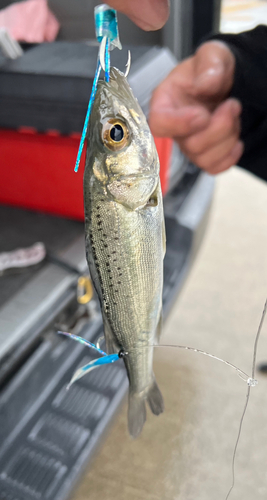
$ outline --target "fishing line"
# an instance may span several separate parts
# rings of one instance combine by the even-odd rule
[[[241,379],[247,383],[249,387],[253,387],[257,385],[258,381],[233,364],[214,355],[205,351],[198,349],[192,347],[179,345],[169,344],[152,344],[146,346],[136,347],[126,351],[121,350],[119,353],[113,355],[117,355],[117,359],[113,358],[111,359],[119,360],[120,358],[128,355],[136,350],[144,349],[159,348],[173,348],[187,350],[195,352],[212,358],[234,369],[237,373]],[[102,336],[97,340],[96,344],[94,344],[81,337],[71,333],[59,331],[56,333],[67,336],[95,350],[100,354],[104,356],[109,356],[107,353],[100,349],[100,343],[103,341],[104,337]]]
[[[237,450],[241,434],[244,419],[247,409],[250,397],[250,393],[252,385],[248,383],[248,386],[245,405],[243,410],[241,418],[237,437],[233,453],[232,462],[232,484],[228,492],[225,500],[229,500],[228,499],[235,485],[235,463]],[[256,360],[258,347],[258,343],[260,335],[266,314],[267,308],[267,300],[266,300],[262,314],[260,322],[256,336],[254,344],[253,354],[251,378],[253,382],[255,374]]]
[[[224,364],[234,369],[242,380],[253,386],[257,385],[257,380],[252,380],[250,376],[248,375],[242,370],[231,363],[216,356],[212,354],[202,350],[187,346],[178,345],[170,344],[157,344],[153,345],[145,346],[140,347],[143,349],[156,348],[174,348],[192,351],[212,358],[223,363]],[[125,352],[125,356],[126,355],[131,352],[134,352],[134,349],[140,349],[139,346],[138,348],[134,348]]]
[[[246,396],[245,404],[242,413],[241,417],[237,436],[234,448],[232,459],[232,483],[228,492],[224,500],[228,500],[233,489],[235,485],[235,466],[237,450],[241,435],[243,424],[244,419],[247,409],[250,397],[251,388],[256,386],[259,382],[254,378],[255,376],[256,360],[259,340],[262,328],[266,314],[267,310],[267,301],[266,299],[264,306],[260,322],[254,343],[251,376],[247,375],[244,371],[240,369],[231,363],[220,358],[214,355],[201,350],[190,347],[177,345],[155,345],[152,347],[176,348],[193,351],[212,358],[217,360],[232,368],[236,371],[240,378],[246,382],[248,386]],[[142,346],[145,347],[151,347],[149,346]]]

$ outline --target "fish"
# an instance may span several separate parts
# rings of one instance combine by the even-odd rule
[[[90,274],[100,302],[103,321],[107,354],[122,352],[126,354],[123,358],[129,381],[128,414],[128,431],[134,439],[140,434],[146,419],[146,401],[154,415],[160,415],[164,410],[164,402],[153,372],[153,346],[158,342],[162,327],[163,262],[166,245],[163,205],[159,174],[160,165],[155,143],[142,110],[130,87],[124,74],[115,68],[111,68],[109,81],[99,81],[87,131],[87,149],[84,176],[84,197],[86,254]]]

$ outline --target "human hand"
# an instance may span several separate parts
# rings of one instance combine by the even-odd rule
[[[161,137],[173,137],[178,143],[182,151],[191,161],[211,174],[216,174],[227,169],[236,163],[242,155],[244,147],[239,138],[240,134],[240,124],[241,104],[235,99],[229,99],[228,96],[233,84],[235,61],[234,55],[226,45],[219,41],[210,41],[199,47],[194,56],[187,59],[177,66],[159,86],[154,92],[151,103],[150,112],[150,125],[153,135]]]
[[[109,5],[113,8],[125,14],[136,24],[142,29],[147,31],[160,29],[164,25],[168,18],[169,12],[169,0],[109,0]]]

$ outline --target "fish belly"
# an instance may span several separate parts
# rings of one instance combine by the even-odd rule
[[[86,234],[86,243],[88,263],[94,284],[100,300],[105,328],[105,336],[113,345],[116,350],[122,349],[128,352],[125,362],[130,384],[130,391],[142,393],[146,392],[153,382],[153,348],[148,347],[156,342],[156,333],[161,313],[163,274],[162,221],[163,214],[161,196],[159,196],[157,206],[149,207],[131,211],[107,197],[101,185],[91,182],[91,189],[85,198]]]

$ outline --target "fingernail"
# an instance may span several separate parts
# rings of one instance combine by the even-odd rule
[[[222,73],[223,71],[223,65],[220,63],[217,64],[217,65],[210,68],[201,73],[195,80],[195,85],[198,87],[200,87],[207,82],[212,78]]]

